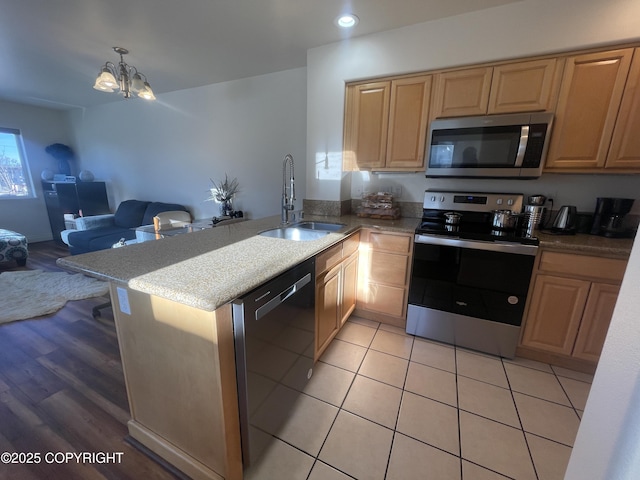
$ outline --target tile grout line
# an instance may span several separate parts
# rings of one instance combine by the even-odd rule
[[[456,395],[456,404],[458,427],[458,439],[459,443],[458,447],[459,455],[459,459],[460,479],[463,480],[463,467],[462,446],[461,429],[460,406],[460,400],[458,378],[458,367],[457,350],[454,346],[454,367],[455,373]]]
[[[402,434],[397,429],[403,402],[405,396],[409,370],[412,364],[421,365],[441,371],[452,373],[447,370],[412,360],[413,353],[415,352],[417,337],[411,335],[412,340],[408,358],[373,347],[374,342],[377,334],[381,331],[403,337],[399,332],[385,330],[381,328],[382,324],[378,322],[375,328],[370,325],[358,324],[365,327],[370,328],[375,331],[365,348],[361,343],[356,343],[342,339],[339,340],[354,346],[364,348],[365,352],[355,372],[326,362],[329,365],[355,374],[338,409],[338,414],[342,411],[373,423],[384,428],[392,431],[392,437],[384,477],[385,479],[389,472],[390,463],[393,447],[398,438],[396,434]],[[366,417],[349,411],[344,408],[347,397],[351,391],[355,381],[358,376],[401,390],[401,400],[396,414],[394,426],[392,428],[372,420]],[[374,352],[403,360],[407,362],[407,366],[404,374],[404,378],[401,387],[362,374],[361,370],[367,356],[370,352]],[[461,376],[483,383],[505,389],[508,389],[517,414],[519,426],[518,430],[522,432],[536,478],[540,479],[533,457],[532,451],[523,425],[521,416],[515,401],[515,395],[506,368],[507,363],[530,370],[539,371],[546,373],[552,373],[561,386],[563,392],[569,400],[570,406],[552,401],[532,395],[521,393],[523,395],[568,408],[572,408],[577,415],[576,408],[559,380],[560,375],[554,370],[550,372],[531,366],[507,361],[507,359],[499,358],[501,362],[502,370],[507,381],[508,388],[501,387],[488,382],[471,377]],[[458,427],[459,453],[457,456],[460,462],[460,476],[463,477],[463,464],[461,432],[460,416],[462,411],[514,428],[510,425],[461,409],[460,405],[459,378],[460,374],[458,370],[458,349],[454,347],[455,372],[456,390],[456,406],[458,421]],[[450,455],[455,455],[411,436],[406,437],[439,450]],[[573,447],[538,434],[531,433],[531,435],[571,448]],[[320,451],[314,460],[314,465],[318,462],[327,464],[319,459]],[[427,396],[416,394],[416,395],[448,405],[447,403],[438,401]],[[481,468],[486,469],[488,468],[473,462],[469,462]],[[328,432],[333,428],[338,415],[337,414]],[[328,433],[320,450],[321,451],[330,433]],[[589,382],[576,379],[574,380],[589,384]],[[488,470],[503,475],[505,474],[489,469]],[[329,465],[333,468],[339,471],[335,466]],[[468,353],[475,354],[475,352],[469,352]]]
[[[314,461],[307,477],[308,480],[315,466],[319,462],[324,463],[334,469],[351,478],[355,478],[339,469],[336,466],[323,462],[319,458],[320,455],[324,447],[341,411],[344,411],[350,414],[355,415],[347,410],[346,411],[343,407],[357,377],[368,352],[375,336],[379,329],[380,324],[379,323],[375,330],[375,332],[368,346],[366,347],[366,351],[355,372],[350,373],[355,373],[341,403],[338,407],[337,413],[333,420],[321,445],[317,455],[314,457]],[[348,343],[362,347],[362,345],[355,344],[350,342],[345,342]],[[345,369],[341,369],[346,371],[350,371]],[[360,418],[365,418],[357,415]],[[368,326],[367,326],[367,328],[373,328]],[[330,366],[331,364],[326,363]],[[358,324],[364,326],[366,325]],[[340,368],[339,366],[335,368]],[[320,359],[317,360],[320,361]]]
[[[514,392],[511,386],[511,382],[506,368],[505,363],[502,357],[500,358],[501,365],[509,386],[509,389],[516,413],[520,424],[521,430],[525,444],[527,448],[536,479],[540,480],[539,479],[538,471],[537,470],[529,442],[526,435],[518,407],[514,396]]]

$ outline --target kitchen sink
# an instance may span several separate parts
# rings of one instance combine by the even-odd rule
[[[297,228],[313,230],[318,231],[323,231],[334,232],[339,230],[345,227],[345,224],[337,223],[332,223],[309,221],[305,221],[294,224],[293,227]]]
[[[281,227],[268,230],[259,233],[259,235],[268,237],[285,239],[297,241],[309,241],[321,238],[329,234],[328,230],[316,230],[308,228],[300,228],[297,226]]]

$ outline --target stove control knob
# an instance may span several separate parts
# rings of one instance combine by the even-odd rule
[[[514,200],[512,199],[508,199],[507,203],[510,207],[511,206],[514,204]]]
[[[498,205],[502,205],[503,201],[503,199],[502,198],[498,198],[496,201],[497,206]]]
[[[436,201],[436,197],[434,196],[431,197],[431,202],[435,202]]]
[[[445,196],[441,196],[440,201],[443,202],[445,201]]]

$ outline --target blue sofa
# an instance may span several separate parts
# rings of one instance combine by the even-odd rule
[[[183,205],[167,203],[135,200],[126,200],[121,203],[114,214],[99,215],[79,218],[76,221],[77,230],[67,230],[63,232],[63,241],[69,245],[69,250],[72,255],[95,251],[110,248],[121,239],[132,240],[136,238],[135,228],[140,226],[153,224],[153,217],[161,212],[170,211],[188,211]]]

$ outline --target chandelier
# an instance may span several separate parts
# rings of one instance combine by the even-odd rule
[[[154,100],[156,99],[145,76],[134,67],[129,65],[124,62],[123,55],[130,53],[127,49],[120,47],[113,47],[113,50],[120,55],[120,62],[116,65],[111,62],[106,62],[100,71],[93,88],[100,91],[112,93],[117,92],[122,93],[125,98],[129,98],[133,95],[147,100]]]

